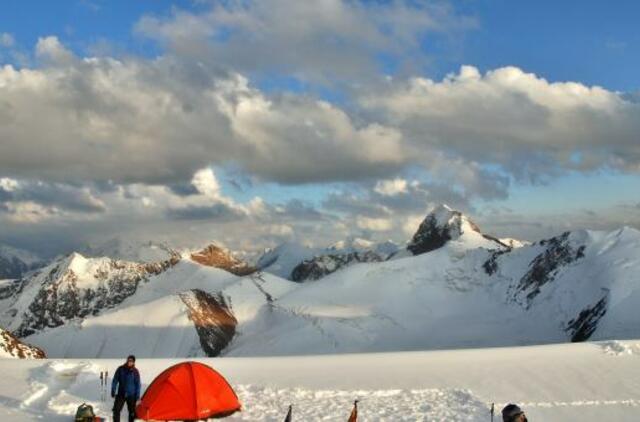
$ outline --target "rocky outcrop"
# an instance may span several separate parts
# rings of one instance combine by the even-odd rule
[[[419,255],[436,250],[444,246],[447,242],[457,239],[466,234],[468,235],[474,233],[476,238],[481,239],[491,248],[510,248],[505,244],[495,237],[488,235],[482,233],[476,224],[459,211],[452,209],[446,205],[440,205],[427,215],[420,225],[417,231],[407,246],[407,249],[414,255]]]
[[[567,333],[569,334],[572,342],[581,342],[589,339],[597,327],[597,325],[601,318],[606,314],[608,301],[607,296],[605,296],[593,305],[581,311],[577,317],[569,321],[566,328]]]
[[[504,249],[500,250],[494,250],[490,252],[489,257],[483,264],[483,268],[488,275],[494,275],[498,271],[499,267],[498,261],[498,257],[510,251],[510,249]]]
[[[365,251],[361,252],[354,252],[343,254],[331,254],[318,256],[304,261],[293,269],[291,279],[296,282],[302,282],[306,281],[317,280],[352,264],[366,262],[380,262],[384,260],[384,257],[372,251]]]
[[[214,245],[210,245],[202,250],[191,254],[191,259],[199,264],[212,267],[219,268],[239,276],[243,276],[251,274],[257,270],[244,262],[235,258],[229,251]]]
[[[46,358],[44,351],[37,347],[23,343],[17,338],[9,332],[3,329],[0,329],[0,357],[10,357],[22,359],[42,359]]]
[[[113,308],[135,293],[140,282],[147,281],[150,277],[161,273],[179,262],[178,256],[163,262],[143,264],[102,258],[88,259],[75,253],[68,257],[53,263],[30,277],[22,280],[13,287],[14,293],[20,298],[9,311],[15,314],[15,321],[11,324],[17,337],[28,336],[42,329],[60,326],[71,320],[97,314],[107,309]]]
[[[514,294],[515,300],[524,295],[524,304],[528,307],[533,299],[540,293],[542,286],[553,281],[561,268],[574,262],[584,257],[585,245],[576,246],[569,240],[570,232],[566,232],[561,235],[547,240],[540,241],[538,245],[545,247],[544,251],[535,257],[530,263],[527,271],[517,284]]]
[[[221,293],[211,294],[198,289],[194,289],[180,294],[180,297],[187,307],[190,319],[194,324],[199,337],[200,343],[203,350],[209,357],[217,357],[229,345],[236,333],[237,320],[233,314],[230,306]]]

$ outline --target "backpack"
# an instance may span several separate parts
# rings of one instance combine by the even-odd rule
[[[95,419],[95,414],[92,406],[85,403],[82,403],[77,409],[75,418],[75,422],[93,422]]]

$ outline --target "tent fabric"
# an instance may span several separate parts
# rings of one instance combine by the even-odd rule
[[[137,418],[144,420],[195,420],[228,416],[242,409],[237,396],[227,381],[217,371],[202,363],[189,361],[181,363],[168,368],[156,377],[146,390],[136,410]]]

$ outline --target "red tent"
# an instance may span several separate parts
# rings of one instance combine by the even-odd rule
[[[146,390],[136,410],[137,417],[144,420],[194,420],[228,416],[240,410],[241,406],[235,393],[226,380],[217,372],[209,366],[196,362],[185,362],[170,367],[157,376]]]

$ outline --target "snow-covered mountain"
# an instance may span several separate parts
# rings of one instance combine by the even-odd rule
[[[472,247],[480,239],[474,235],[469,241],[463,236],[448,241],[440,248],[418,256],[350,267],[330,275],[315,283],[304,284],[283,297],[254,321],[226,352],[230,355],[270,355],[429,349],[514,345],[616,338],[634,338],[640,336],[640,315],[633,310],[640,299],[640,283],[635,275],[640,269],[640,231],[628,228],[611,232],[578,231],[518,248],[485,249]]]
[[[0,319],[10,330],[20,337],[27,336],[45,328],[61,326],[76,319],[94,315],[116,306],[135,292],[140,283],[148,280],[151,275],[157,275],[178,262],[176,258],[156,263],[136,263],[105,258],[88,259],[76,252],[66,257],[59,259],[19,280],[3,285],[0,291],[3,309]]]
[[[19,278],[28,271],[43,265],[43,260],[39,257],[32,253],[27,251],[0,244],[0,280],[5,279],[15,279]]]
[[[171,267],[139,284],[137,290],[115,308],[55,328],[42,330],[28,337],[27,341],[44,347],[49,356],[56,357],[121,357],[124,351],[128,350],[140,356],[158,357],[217,356],[236,338],[241,336],[247,323],[253,321],[261,310],[268,307],[297,284],[268,274],[255,274],[245,277],[240,277],[220,269],[202,265],[188,259],[183,259]]]
[[[143,262],[147,263],[167,260],[179,253],[166,243],[151,241],[128,240],[119,237],[88,245],[80,251],[84,256],[91,257],[109,257],[113,259],[135,262]]]
[[[628,227],[611,232],[583,231],[568,232],[546,240],[514,247],[485,234],[466,215],[441,206],[428,215],[406,248],[385,259],[343,266],[312,283],[296,283],[265,271],[248,274],[212,267],[188,255],[154,264],[145,264],[72,256],[57,262],[26,279],[0,286],[0,308],[3,324],[55,357],[119,357],[131,352],[152,357],[288,355],[502,346],[603,339],[640,338],[640,315],[635,310],[640,304],[640,231]],[[272,251],[270,268],[280,263],[279,271],[303,254],[295,246]],[[331,249],[334,254],[355,253],[353,243],[370,248],[370,244],[350,240]],[[216,256],[217,251],[205,251],[202,256]]]
[[[454,210],[444,204],[435,208],[423,221],[406,248],[414,255],[418,255],[432,251],[442,247],[449,241],[456,241],[468,248],[508,248],[509,246],[496,238],[482,233],[479,227],[466,216],[459,211]]]
[[[25,343],[21,341],[8,331],[0,328],[0,358],[38,359],[42,359],[46,357],[44,351],[37,347]]]
[[[379,243],[355,237],[351,237],[345,240],[337,242],[325,248],[311,248],[295,243],[285,243],[272,250],[267,250],[259,260],[257,266],[263,271],[298,282],[319,279],[338,270],[351,265],[364,262],[378,262],[386,260],[401,248],[391,240]]]
[[[321,253],[322,248],[312,248],[297,242],[285,242],[274,248],[266,250],[256,263],[256,267],[260,270],[277,276],[282,278],[289,279],[294,268],[304,261],[312,258],[316,255]]]

